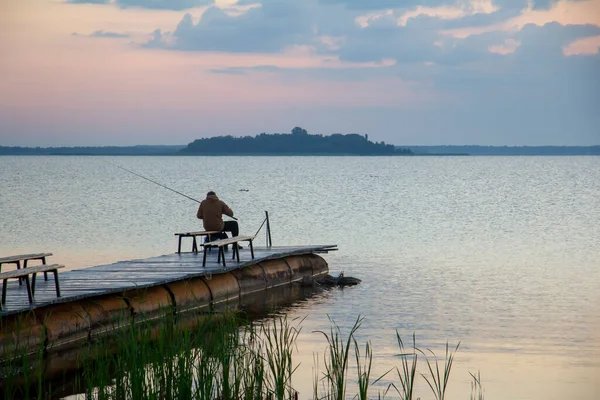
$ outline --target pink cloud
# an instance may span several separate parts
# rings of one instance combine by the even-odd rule
[[[535,10],[531,8],[524,9],[519,16],[510,19],[501,23],[488,26],[463,28],[444,31],[445,34],[462,39],[474,35],[497,31],[518,31],[528,24],[534,24],[538,26],[542,26],[547,23],[557,22],[563,25],[574,24],[588,24],[600,26],[600,0],[590,0],[574,1],[560,0],[552,5],[548,10]]]
[[[587,55],[598,54],[600,50],[600,35],[596,36],[580,39],[573,42],[568,45],[563,49],[563,53],[565,56],[580,55]]]
[[[497,45],[492,45],[487,48],[492,53],[504,55],[510,54],[514,53],[521,43],[513,39],[506,39],[503,44]]]

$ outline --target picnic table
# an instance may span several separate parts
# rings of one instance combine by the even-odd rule
[[[57,297],[60,297],[60,290],[58,274],[58,269],[64,268],[64,265],[55,264],[49,265],[44,263],[43,265],[33,266],[28,268],[24,268],[6,272],[0,274],[0,280],[2,280],[2,295],[0,305],[0,310],[2,310],[6,302],[7,288],[7,281],[12,278],[26,281],[26,285],[29,303],[32,304],[34,300],[36,277],[37,273],[45,272],[44,274],[51,272],[54,274],[55,286]],[[32,278],[30,281],[30,274]]]
[[[25,282],[30,305],[33,301],[35,292],[35,284],[37,273],[44,273],[45,280],[48,280],[48,272],[54,273],[54,277],[57,297],[60,297],[60,290],[57,270],[65,266],[56,264],[48,265],[46,262],[46,257],[52,256],[52,253],[34,253],[30,254],[15,255],[4,257],[0,257],[0,280],[2,280],[2,295],[0,303],[0,310],[2,310],[6,302],[8,279],[18,279],[20,287]],[[17,269],[10,271],[2,272],[2,264],[15,264]],[[32,260],[40,260],[43,264],[34,266],[27,265]]]
[[[46,257],[52,256],[52,253],[33,253],[35,254],[30,254],[16,255],[4,257],[0,257],[0,274],[2,269],[2,264],[16,264],[17,270],[21,269],[21,265],[23,268],[27,268],[28,261],[35,260],[42,260],[42,265],[46,265]],[[44,275],[46,281],[48,279],[47,274],[45,270]],[[19,281],[20,285],[22,284],[21,278]]]

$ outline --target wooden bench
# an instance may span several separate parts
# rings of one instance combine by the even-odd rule
[[[251,251],[251,256],[254,260],[253,241],[255,236],[233,236],[235,237],[213,241],[204,244],[205,249],[215,247],[218,248],[218,263],[222,263],[225,268],[226,266],[224,250],[225,246],[232,244],[233,246],[233,255],[232,259],[236,259],[239,264],[239,248],[238,243],[244,241],[249,242],[249,246]],[[205,250],[203,260],[203,268],[206,264],[206,259],[207,251]]]
[[[52,253],[37,253],[33,254],[18,255],[5,257],[0,257],[0,274],[1,270],[2,264],[16,264],[17,270],[21,269],[21,262],[23,262],[23,268],[27,268],[27,263],[31,260],[42,260],[42,265],[46,265],[46,257],[52,256]],[[44,272],[45,281],[48,279],[47,272]],[[18,284],[22,285],[22,280],[20,279]]]
[[[181,253],[181,245],[183,237],[192,237],[193,239],[192,248],[192,252],[197,253],[198,251],[198,246],[196,237],[201,236],[199,237],[207,236],[210,240],[212,235],[220,234],[223,232],[217,231],[195,231],[197,232],[192,232],[176,233],[173,235],[178,236],[178,249],[177,253]]]
[[[3,282],[2,289],[2,296],[0,306],[1,310],[6,302],[7,284],[8,279],[17,279],[24,278],[26,285],[28,295],[29,303],[33,303],[33,299],[35,291],[36,274],[42,272],[46,273],[50,272],[54,273],[55,286],[57,297],[60,297],[60,289],[58,275],[58,269],[64,268],[64,265],[54,264],[49,265],[42,265],[30,267],[2,273],[0,273],[0,278]],[[33,275],[30,282],[29,275]]]

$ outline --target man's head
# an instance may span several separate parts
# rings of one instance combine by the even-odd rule
[[[208,197],[212,195],[213,195],[213,196],[217,194],[213,191],[209,191],[207,194],[207,198]]]

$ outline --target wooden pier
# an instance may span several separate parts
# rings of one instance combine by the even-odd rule
[[[59,272],[61,297],[57,297],[53,280],[37,279],[33,303],[29,303],[26,287],[15,280],[8,282],[6,302],[0,316],[3,320],[8,315],[25,313],[32,310],[62,303],[73,303],[85,299],[106,295],[123,293],[165,285],[174,282],[200,278],[210,280],[213,276],[228,273],[263,263],[269,260],[283,260],[284,265],[286,257],[323,253],[337,249],[335,245],[315,245],[311,246],[295,246],[261,247],[254,248],[254,259],[252,259],[248,248],[240,249],[240,261],[230,259],[232,252],[225,253],[228,258],[226,267],[217,262],[217,250],[207,254],[206,264],[203,268],[203,252],[176,253],[143,259],[116,262],[116,263],[69,271]],[[290,278],[294,275],[290,266]]]

